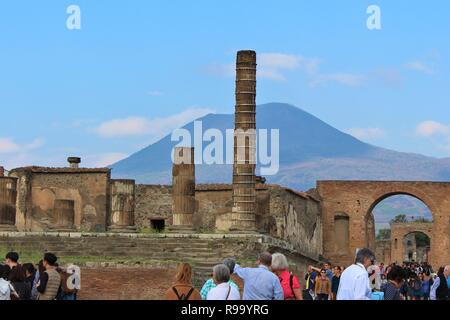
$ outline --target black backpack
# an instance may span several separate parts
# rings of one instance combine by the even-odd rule
[[[195,289],[193,288],[191,288],[187,295],[181,294],[183,295],[180,295],[175,287],[172,288],[172,289],[177,297],[179,301],[180,300],[189,300],[189,299],[193,293]]]

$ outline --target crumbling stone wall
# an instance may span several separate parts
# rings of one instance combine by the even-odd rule
[[[317,181],[317,189],[320,195],[324,228],[324,255],[335,263],[342,265],[348,265],[353,263],[355,255],[357,249],[369,246],[374,249],[374,229],[370,221],[372,217],[371,213],[374,207],[383,200],[392,195],[409,195],[418,198],[428,206],[433,216],[433,223],[430,235],[431,240],[430,263],[434,266],[445,265],[450,259],[450,183],[444,182],[398,181]],[[337,254],[335,250],[336,239],[334,222],[336,216],[343,213],[349,215],[349,226],[350,242],[346,253]],[[392,261],[400,261],[403,253],[392,247]],[[400,237],[397,242],[400,243]]]
[[[270,235],[283,239],[289,242],[299,251],[314,257],[322,256],[322,226],[321,219],[320,202],[307,194],[298,192],[278,186],[269,186],[270,198],[270,218],[272,222],[270,228]]]
[[[166,220],[166,225],[171,225],[172,223],[173,202],[172,195],[172,186],[158,185],[136,185],[136,192],[135,223],[137,228],[151,228],[151,219],[162,219]]]
[[[110,169],[92,169],[62,168],[58,169],[48,168],[30,167],[15,169],[9,175],[18,178],[18,188],[16,224],[19,231],[46,231],[53,230],[58,227],[57,215],[55,211],[55,202],[58,200],[73,201],[73,213],[74,229],[81,231],[94,232],[106,232],[107,220],[110,209]]]

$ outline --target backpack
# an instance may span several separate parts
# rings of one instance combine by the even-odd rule
[[[413,289],[416,291],[420,291],[422,288],[422,282],[418,280],[415,280],[413,284]]]
[[[384,296],[385,294],[384,292],[380,292],[376,291],[377,292],[372,292],[371,296],[371,300],[384,300]]]
[[[71,275],[69,273],[62,271],[61,273],[60,271],[61,283],[61,288],[62,292],[66,295],[71,295],[75,293],[76,292],[76,288],[70,289],[68,286],[67,282]]]
[[[176,288],[174,286],[172,289],[176,296],[177,296],[178,300],[185,300],[183,301],[189,300],[189,299],[193,293],[195,289],[193,288],[192,287],[186,296],[184,294],[180,295],[179,294]],[[228,300],[228,297],[227,298]]]

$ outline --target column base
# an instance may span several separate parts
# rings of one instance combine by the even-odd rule
[[[1,225],[0,223],[0,232],[14,232],[18,231],[16,226],[14,225]]]
[[[196,233],[196,229],[192,226],[169,226],[167,229],[167,233],[171,233],[186,234],[192,234]]]
[[[117,233],[137,233],[137,227],[135,226],[110,226],[107,228],[108,232]]]

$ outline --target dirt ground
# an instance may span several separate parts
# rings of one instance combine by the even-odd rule
[[[172,284],[176,271],[175,269],[90,269],[82,268],[81,273],[81,290],[78,294],[78,300],[160,300],[164,299],[165,293]]]

